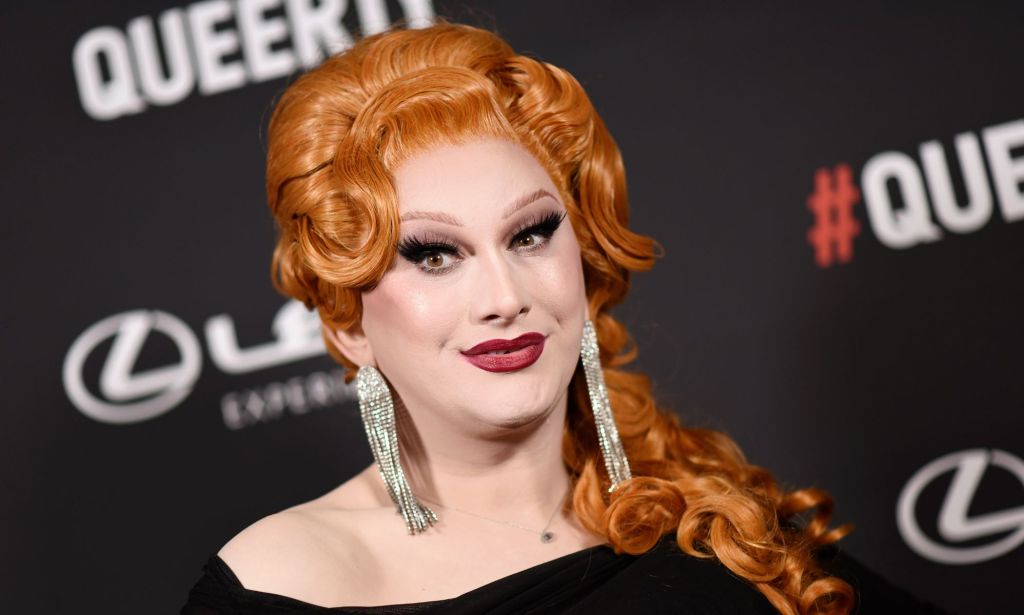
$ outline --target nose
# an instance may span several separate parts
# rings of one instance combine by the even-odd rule
[[[523,272],[519,271],[502,255],[498,253],[480,254],[480,265],[473,290],[475,295],[472,300],[474,321],[479,322],[512,322],[520,315],[529,312],[531,305],[530,293],[521,278]]]

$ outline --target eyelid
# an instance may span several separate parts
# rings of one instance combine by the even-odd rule
[[[437,232],[429,232],[422,235],[412,235],[401,240],[396,247],[397,253],[423,272],[432,275],[442,274],[457,266],[457,262],[438,268],[422,267],[422,261],[426,254],[433,253],[447,254],[462,261],[461,246],[458,241]],[[539,212],[521,221],[507,239],[510,249],[515,240],[524,234],[539,234],[545,237],[545,241],[535,246],[523,247],[521,251],[530,251],[542,248],[550,239],[567,216],[567,210],[562,209],[554,211]]]
[[[439,249],[447,249],[457,252],[461,250],[462,244],[459,240],[452,238],[448,235],[431,230],[420,234],[414,234],[399,241],[396,247],[400,252],[405,247],[416,248],[429,247]],[[567,210],[562,209],[536,213],[519,222],[507,236],[507,242],[529,230],[532,230],[539,226],[551,225],[553,231],[557,229],[567,216]]]
[[[414,237],[403,241],[399,247],[399,254],[413,266],[425,273],[431,275],[442,274],[457,266],[457,261],[462,258],[458,253],[457,247],[446,242],[426,242]],[[442,267],[427,267],[423,265],[423,260],[431,253],[440,254],[456,261]]]
[[[536,232],[546,231],[548,236],[552,235],[556,231],[567,216],[567,211],[563,209],[556,211],[551,211],[535,214],[517,225],[516,230],[511,233],[509,237],[509,242],[513,241],[518,237],[528,231]]]
[[[460,246],[457,242],[445,236],[433,233],[429,233],[424,235],[412,235],[400,240],[396,246],[397,252],[403,256],[415,251],[425,251],[430,250],[458,252]]]
[[[423,237],[411,236],[403,239],[396,245],[396,250],[400,256],[425,273],[432,274],[443,273],[456,265],[452,264],[442,268],[428,268],[423,266],[422,262],[426,255],[432,253],[444,254],[454,258],[459,258],[459,245],[451,240],[438,235],[429,234]]]

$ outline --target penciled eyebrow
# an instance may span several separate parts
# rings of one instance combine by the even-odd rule
[[[557,200],[557,198],[545,189],[539,189],[521,196],[516,199],[506,207],[501,216],[502,219],[506,219],[512,215],[517,211],[542,198],[547,197]],[[421,211],[418,210],[404,213],[399,220],[406,221],[421,219],[431,220],[459,227],[463,226],[462,222],[456,217],[446,213],[441,212]]]

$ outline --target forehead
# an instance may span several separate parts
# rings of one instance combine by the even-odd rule
[[[445,212],[461,217],[485,213],[500,213],[517,198],[542,188],[555,196],[559,193],[544,167],[521,145],[502,139],[485,139],[431,148],[408,158],[394,171],[394,176],[400,215],[416,211]]]

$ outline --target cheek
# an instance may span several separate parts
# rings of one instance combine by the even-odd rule
[[[586,298],[580,251],[574,237],[569,240],[553,244],[551,258],[546,258],[535,273],[539,287],[534,296],[548,306],[549,310],[560,318],[573,318],[585,314]]]
[[[370,340],[375,354],[380,359],[390,356],[407,354],[416,348],[427,348],[441,345],[452,325],[451,321],[453,313],[449,296],[430,288],[430,285],[416,284],[400,276],[387,276],[374,290],[363,295],[363,329]]]
[[[551,352],[548,358],[549,364],[558,376],[558,387],[562,389],[568,385],[578,364],[583,323],[586,317],[587,305],[581,257],[577,242],[572,238],[552,252],[552,256],[537,273],[537,279],[543,280],[543,286],[536,289],[535,294],[538,305],[554,322]]]

